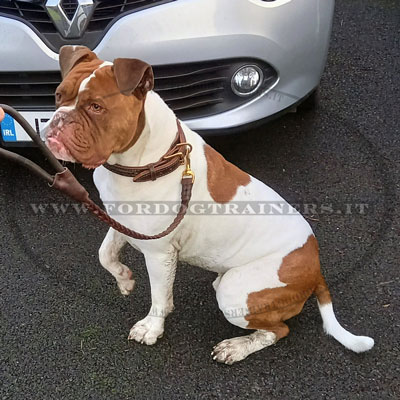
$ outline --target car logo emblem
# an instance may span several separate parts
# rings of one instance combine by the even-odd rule
[[[71,19],[67,16],[63,8],[64,0],[47,0],[45,6],[49,15],[57,29],[64,38],[80,38],[83,34],[89,22],[95,8],[93,0],[77,0],[72,3],[77,3],[75,13]]]

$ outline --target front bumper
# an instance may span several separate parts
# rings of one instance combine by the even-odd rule
[[[153,65],[177,64],[200,61],[245,58],[259,59],[273,66],[280,76],[274,87],[262,93],[257,97],[235,109],[217,114],[184,121],[194,130],[215,130],[232,128],[266,118],[290,107],[314,89],[318,84],[325,64],[330,35],[334,4],[334,0],[278,0],[270,2],[259,0],[180,0],[126,16],[117,21],[107,32],[99,44],[94,50],[102,59],[109,60],[119,57],[130,57],[143,59]],[[0,17],[0,36],[3,40],[0,52],[0,72],[19,71],[58,71],[58,54],[49,49],[36,33],[23,23],[9,18]]]

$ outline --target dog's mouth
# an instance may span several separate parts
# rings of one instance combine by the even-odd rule
[[[96,169],[107,161],[107,159],[103,157],[99,157],[94,154],[93,155],[90,147],[87,148],[87,152],[84,152],[79,148],[83,146],[78,146],[73,138],[72,124],[67,127],[64,125],[53,121],[41,131],[41,135],[47,146],[55,156],[60,160],[75,163],[80,163],[84,168],[91,169]]]
[[[71,162],[76,162],[75,158],[73,157],[71,153],[59,138],[60,132],[58,132],[54,135],[48,136],[45,141],[47,147],[51,150],[55,157],[56,157],[61,160]]]
[[[41,131],[40,135],[45,144],[58,159],[69,162],[76,162],[75,158],[72,155],[61,139],[63,122],[66,114],[55,114],[51,120],[47,123]]]
[[[74,154],[74,152],[70,146],[66,145],[65,142],[60,139],[60,133],[56,133],[58,134],[49,136],[46,140],[46,144],[52,152],[58,159],[69,162],[77,163],[81,163],[82,166],[87,169],[96,169],[107,161],[106,159],[95,160],[95,157],[91,157],[87,159],[83,160],[82,158],[80,161],[80,157]],[[69,146],[71,149],[69,151]]]

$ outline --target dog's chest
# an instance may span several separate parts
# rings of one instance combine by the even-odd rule
[[[263,212],[247,213],[245,205],[253,206],[262,202],[268,204],[287,204],[278,194],[262,183],[252,178],[249,184],[239,187],[233,199],[225,204],[219,204],[213,201],[208,190],[206,168],[200,153],[197,157],[193,157],[193,166],[197,173],[189,211],[182,222],[174,232],[160,241],[147,241],[129,240],[132,246],[141,251],[163,251],[163,245],[166,249],[171,245],[179,251],[179,260],[214,272],[223,273],[232,268],[278,253],[286,254],[303,243],[312,231],[306,221],[297,213],[270,215]],[[133,183],[131,179],[117,176],[101,167],[94,172],[94,181],[107,210],[112,217],[122,224],[133,230],[150,235],[158,234],[170,225],[177,211],[171,212],[166,215],[151,215],[132,213],[120,213],[117,209],[134,210],[137,204],[174,203],[179,209],[179,204],[181,189],[179,175],[171,174],[156,182]],[[218,205],[219,212],[215,213],[214,207],[206,208]],[[197,214],[198,207],[205,211]]]

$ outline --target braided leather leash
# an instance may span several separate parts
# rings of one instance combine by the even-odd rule
[[[174,230],[176,229],[183,219],[186,213],[191,196],[192,188],[193,184],[190,178],[182,178],[182,182],[181,203],[180,208],[175,218],[168,228],[167,228],[161,233],[154,235],[146,235],[132,230],[122,225],[113,219],[91,200],[89,199],[87,202],[83,203],[88,210],[92,212],[95,216],[119,232],[135,239],[144,240],[149,240],[158,239],[166,236]]]
[[[63,166],[54,156],[42,141],[24,117],[13,108],[7,105],[0,104],[0,123],[3,115],[3,110],[17,121],[40,149],[47,158],[52,166],[58,172],[53,176],[48,173],[40,167],[24,157],[1,148],[0,149],[0,156],[23,165],[29,169],[34,173],[48,182],[51,187],[55,188],[64,193],[73,199],[80,202],[99,219],[104,222],[117,231],[132,238],[142,240],[152,240],[161,238],[166,236],[174,230],[182,221],[187,211],[192,192],[194,180],[194,174],[190,167],[190,159],[189,155],[191,150],[190,144],[186,143],[183,131],[178,120],[178,131],[179,141],[175,140],[171,147],[163,158],[156,163],[141,167],[128,167],[118,166],[118,168],[129,169],[134,172],[135,176],[140,174],[139,182],[154,180],[158,177],[165,175],[167,169],[169,174],[181,165],[185,165],[185,169],[182,175],[181,185],[182,189],[181,194],[181,203],[180,208],[173,222],[163,232],[153,235],[147,235],[132,230],[121,224],[112,218],[102,209],[91,200],[87,191],[76,179],[69,169]],[[178,151],[182,147],[186,147],[186,152]],[[109,168],[113,173],[118,173]]]

